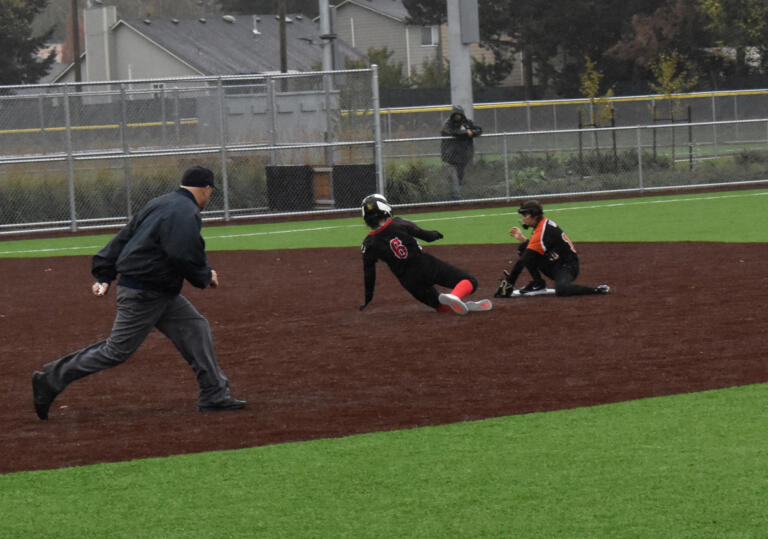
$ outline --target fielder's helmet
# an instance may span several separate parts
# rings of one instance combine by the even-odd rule
[[[529,200],[522,202],[518,211],[519,214],[524,215],[528,214],[534,217],[543,215],[543,209],[541,204],[536,200]]]
[[[392,216],[392,209],[385,197],[379,194],[372,194],[364,198],[362,205],[362,215],[364,220],[369,227],[374,228],[378,227],[379,223],[382,218],[388,218]]]

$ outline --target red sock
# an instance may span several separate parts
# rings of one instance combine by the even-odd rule
[[[462,298],[470,294],[474,291],[474,287],[471,281],[464,279],[457,284],[451,293],[461,299]]]

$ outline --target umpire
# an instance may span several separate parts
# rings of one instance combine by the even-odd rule
[[[208,266],[204,241],[200,234],[202,223],[200,213],[209,200],[214,188],[214,176],[211,170],[197,165],[185,171],[179,188],[152,200],[92,259],[92,274],[98,280],[92,286],[93,295],[104,296],[117,276],[117,313],[110,335],[107,339],[67,355],[47,364],[33,375],[33,393],[35,410],[40,419],[47,419],[50,407],[56,396],[75,380],[121,364],[131,356],[155,327],[171,340],[195,373],[199,387],[198,406],[199,411],[212,411],[242,409],[247,402],[230,397],[228,380],[216,361],[209,323],[181,293],[184,280],[201,289],[218,287],[217,273]]]

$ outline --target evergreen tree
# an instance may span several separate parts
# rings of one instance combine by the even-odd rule
[[[46,74],[55,58],[55,52],[51,52],[46,58],[40,58],[38,54],[45,46],[51,34],[51,30],[35,38],[30,27],[34,17],[47,5],[47,0],[0,0],[0,51],[0,84],[22,84],[35,83]]]
[[[366,68],[375,63],[378,68],[379,85],[381,89],[386,89],[403,88],[408,87],[408,81],[404,74],[403,62],[398,62],[390,63],[391,56],[395,53],[386,47],[380,49],[372,48],[368,49],[367,59],[357,60],[347,60],[345,68],[352,69]]]

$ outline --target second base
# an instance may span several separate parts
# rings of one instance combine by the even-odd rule
[[[555,289],[551,288],[546,288],[532,292],[530,292],[525,294],[521,294],[519,289],[514,290],[509,297],[524,297],[542,295],[555,295]]]

